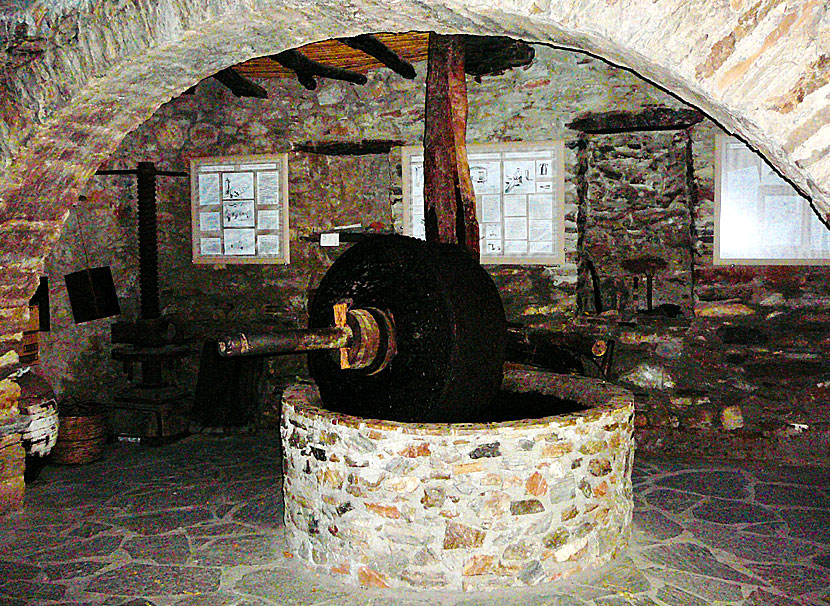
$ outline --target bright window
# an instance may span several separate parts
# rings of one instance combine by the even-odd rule
[[[724,136],[718,138],[716,153],[716,205],[714,262],[718,264],[817,264],[830,262],[830,232],[814,213],[808,200],[799,194],[792,186],[782,179],[766,161],[737,139]]]

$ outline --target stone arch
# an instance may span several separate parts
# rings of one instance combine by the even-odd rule
[[[828,98],[830,71],[830,16],[823,0],[737,0],[714,2],[707,0],[478,0],[473,2],[405,0],[388,6],[366,0],[356,0],[346,5],[319,1],[299,4],[285,0],[160,0],[151,4],[75,3],[70,0],[53,9],[32,8],[5,19],[7,33],[19,23],[29,23],[30,37],[9,34],[8,46],[39,41],[41,51],[29,63],[6,66],[1,102],[6,120],[0,135],[0,158],[5,163],[0,187],[0,335],[17,332],[43,261],[82,185],[125,136],[164,103],[203,78],[240,61],[322,39],[376,31],[434,30],[449,33],[498,34],[586,51],[633,70],[698,107],[729,130],[739,132],[824,210],[830,210],[830,105]]]

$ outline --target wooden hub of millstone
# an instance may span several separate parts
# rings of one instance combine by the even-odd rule
[[[324,276],[309,306],[309,328],[261,335],[238,335],[221,339],[218,345],[221,355],[243,355],[308,352],[309,371],[328,410],[356,416],[408,422],[459,422],[476,420],[480,408],[495,396],[501,383],[506,339],[506,321],[499,293],[489,274],[462,246],[438,244],[400,236],[376,236],[354,244],[339,257]],[[340,350],[334,357],[329,350]]]

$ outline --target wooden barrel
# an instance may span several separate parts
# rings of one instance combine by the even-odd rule
[[[52,462],[60,464],[79,464],[93,462],[102,456],[107,434],[106,418],[104,414],[93,414],[88,416],[61,416],[57,442],[52,450]]]

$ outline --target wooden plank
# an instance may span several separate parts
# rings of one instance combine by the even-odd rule
[[[349,47],[335,39],[331,39],[302,46],[296,49],[311,60],[321,63],[335,66],[365,74],[372,70],[382,68],[383,64],[374,57]],[[426,60],[428,33],[410,32],[403,34],[375,34],[375,38],[387,46],[402,59],[411,62]],[[233,67],[239,72],[249,77],[258,78],[295,78],[294,71],[275,63],[266,57],[259,57]]]
[[[479,231],[475,208],[475,197],[470,177],[466,148],[466,124],[468,107],[464,66],[463,43],[459,37],[430,34],[427,79],[424,145],[424,189],[426,237],[428,241],[462,244],[479,256]]]
[[[324,155],[339,156],[345,156],[379,154],[388,154],[393,147],[401,147],[405,145],[405,141],[401,140],[382,140],[364,139],[357,141],[341,141],[309,142],[299,143],[292,146],[292,151]]]
[[[589,134],[610,134],[641,131],[682,130],[703,121],[704,115],[700,112],[693,109],[647,108],[639,112],[616,111],[599,113],[590,113],[565,125],[569,128]]]
[[[271,55],[270,58],[281,65],[294,71],[299,82],[308,90],[314,90],[317,86],[315,76],[363,85],[367,82],[367,76],[357,72],[320,63],[310,59],[297,50],[288,50],[275,55]]]
[[[266,90],[250,80],[232,68],[227,68],[213,75],[213,77],[229,89],[237,97],[248,97],[264,99],[268,97]]]
[[[349,47],[363,52],[373,57],[386,66],[405,78],[410,79],[415,79],[416,72],[412,64],[402,58],[385,44],[372,35],[366,34],[355,37],[339,39],[341,42]]]

